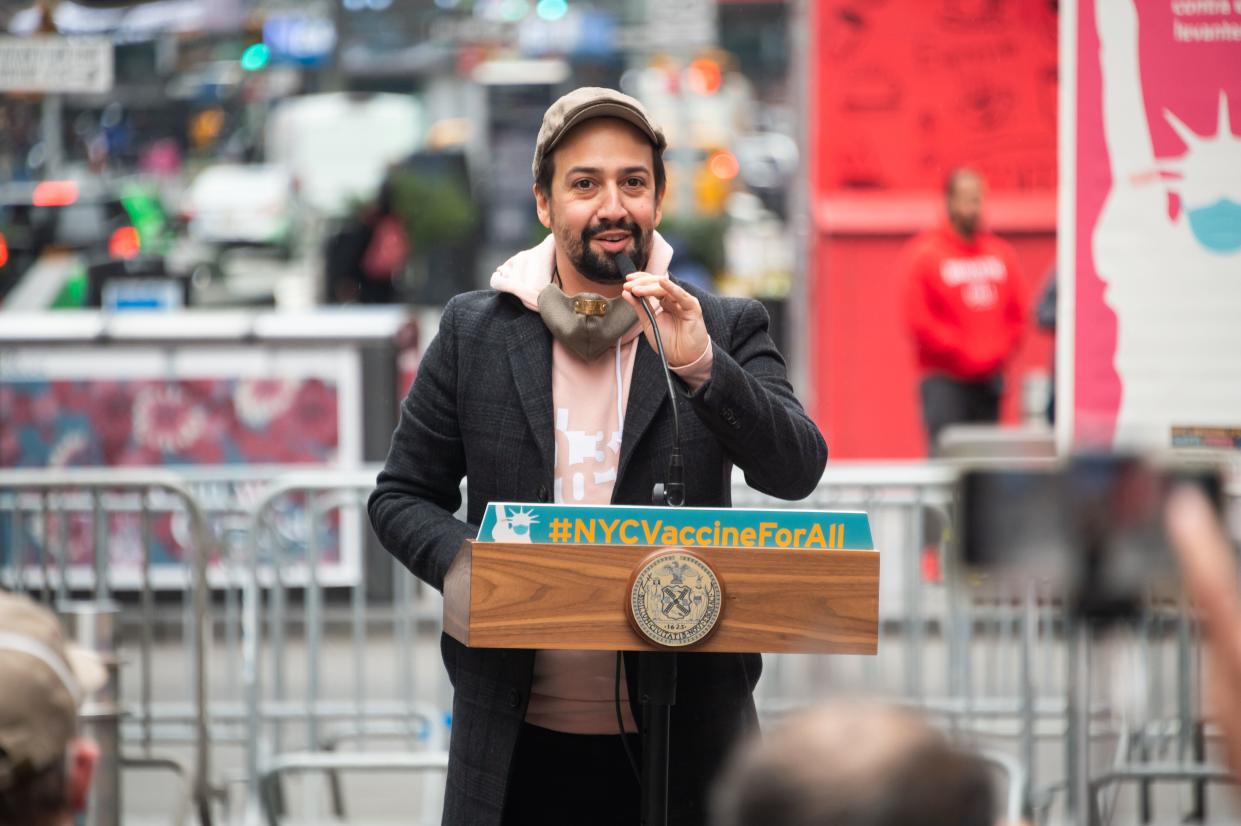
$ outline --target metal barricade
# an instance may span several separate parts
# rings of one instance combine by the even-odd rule
[[[246,821],[276,823],[287,808],[280,778],[288,774],[314,772],[326,775],[331,808],[338,818],[347,815],[339,772],[409,771],[432,776],[422,785],[423,819],[438,818],[442,781],[436,787],[434,775],[446,769],[449,711],[437,649],[442,606],[438,593],[420,583],[393,557],[393,597],[385,606],[370,597],[361,570],[354,580],[326,586],[321,580],[329,522],[336,525],[335,538],[343,540],[350,531],[366,535],[366,499],[374,486],[377,468],[353,472],[306,473],[289,476],[268,490],[253,512],[247,534],[243,604],[243,679],[248,717]],[[283,508],[296,501],[303,528],[283,531],[276,529]],[[417,690],[415,660],[419,656],[433,658],[423,677],[434,675],[435,687]],[[369,677],[387,662],[393,665],[388,696],[374,696],[381,681]],[[406,750],[367,751],[367,741],[392,738],[405,741]],[[291,664],[295,655],[304,659],[299,682]],[[347,626],[347,632],[333,637],[329,625]],[[357,740],[360,747],[344,750],[341,743]],[[316,807],[307,786],[306,809]],[[324,673],[328,660],[340,667]],[[391,647],[391,657],[381,656],[383,646]],[[347,680],[324,679],[345,672]]]
[[[68,625],[69,636],[75,644],[95,654],[104,668],[105,681],[86,697],[78,715],[82,732],[98,745],[100,758],[93,771],[85,815],[86,826],[118,826],[122,821],[122,810],[120,772],[121,766],[119,684],[119,661],[116,655],[118,606],[114,603],[62,603],[57,606]]]
[[[171,473],[130,470],[6,470],[0,481],[0,588],[28,593],[55,608],[74,599],[92,599],[101,606],[115,601],[140,618],[137,635],[121,634],[120,657],[127,664],[136,659],[139,673],[136,680],[124,679],[122,685],[137,685],[137,696],[126,695],[121,698],[123,724],[139,730],[138,736],[123,736],[120,767],[166,769],[190,778],[189,792],[201,823],[212,823],[206,660],[210,618],[207,567],[214,544],[203,513],[180,479]],[[155,673],[156,632],[162,618],[157,607],[157,578],[166,592],[183,596],[180,613],[185,664],[180,673],[189,679],[171,691],[179,698],[188,692],[191,701],[158,702]],[[156,521],[177,524],[178,543],[186,553],[183,563],[157,565],[152,557]],[[192,745],[191,768],[185,769],[179,759],[154,753],[151,749],[161,725],[175,729],[173,738]],[[183,820],[187,806],[181,804],[173,821]]]
[[[1035,685],[1020,664],[1031,662],[1034,648],[1051,628],[1027,621],[1029,605],[990,604],[973,598],[952,569],[952,556],[945,552],[958,467],[948,462],[896,462],[876,464],[829,465],[815,490],[805,501],[789,502],[772,499],[745,487],[740,473],[734,475],[733,506],[866,511],[881,564],[879,650],[876,657],[800,655],[768,655],[756,699],[761,717],[770,721],[812,703],[844,694],[876,697],[917,708],[944,721],[957,736],[973,745],[984,746],[976,733],[1007,725],[1007,734],[1020,740],[1017,756],[989,747],[983,752],[1005,777],[1004,816],[1011,817],[1030,796],[1036,715],[1063,714],[1063,694],[1035,695]],[[1013,678],[998,679],[1011,659]]]
[[[749,489],[738,472],[732,494],[737,507],[855,509],[869,513],[876,546],[881,551],[880,654],[873,658],[769,655],[756,699],[766,720],[840,693],[863,693],[914,706],[940,719],[963,741],[979,746],[1008,781],[1005,810],[1046,811],[1047,798],[1066,787],[1063,774],[1037,786],[1038,743],[1072,734],[1066,700],[1069,683],[1069,631],[1058,596],[1032,588],[1003,597],[976,588],[952,569],[952,557],[943,547],[953,501],[957,465],[942,462],[831,466],[810,498],[797,503],[775,500]],[[244,667],[252,741],[246,758],[251,800],[272,822],[282,809],[279,775],[311,771],[327,771],[333,811],[344,812],[335,769],[425,769],[441,767],[440,758],[352,751],[332,753],[332,739],[323,736],[328,720],[346,723],[358,739],[387,727],[389,735],[407,735],[416,713],[399,698],[411,698],[408,676],[398,685],[396,705],[364,697],[366,658],[361,654],[371,621],[365,586],[342,589],[349,601],[353,692],[345,702],[325,695],[320,679],[325,611],[324,591],[315,575],[319,541],[316,529],[303,530],[307,579],[302,585],[301,620],[306,659],[304,700],[293,700],[285,661],[292,618],[290,595],[299,591],[279,575],[291,562],[278,547],[265,554],[274,537],[268,522],[279,503],[295,496],[318,497],[304,509],[313,524],[341,506],[361,509],[373,485],[374,468],[351,474],[310,474],[288,479],[270,491],[255,512],[247,535],[249,568],[244,599]],[[435,637],[409,633],[408,595],[413,588],[435,597],[419,606],[425,621],[438,624],[440,600],[393,561],[398,594],[391,609],[398,656]],[[1147,727],[1160,733],[1183,732],[1193,716],[1185,667],[1152,669],[1151,690],[1176,702],[1176,719],[1158,719]],[[1147,656],[1184,663],[1193,656],[1193,639],[1184,620],[1166,617],[1149,621]],[[259,650],[265,638],[272,656],[271,696],[262,695]],[[1108,709],[1098,705],[1087,711],[1096,738],[1122,735],[1104,724]],[[296,749],[283,746],[290,723],[304,724],[305,731]],[[263,596],[267,595],[267,634],[262,634]],[[397,673],[409,673],[406,658]],[[1108,776],[1119,783],[1119,767]],[[1177,629],[1170,648],[1169,628]]]
[[[943,703],[951,689],[955,663],[962,655],[955,645],[943,644],[943,657],[937,661],[930,660],[928,641],[930,634],[950,641],[949,629],[964,619],[955,615],[960,605],[951,592],[953,582],[935,567],[941,565],[940,535],[928,535],[928,523],[941,530],[947,526],[956,469],[945,463],[909,463],[829,465],[816,489],[805,501],[789,502],[772,499],[745,487],[741,473],[734,476],[733,503],[737,507],[806,508],[829,510],[860,510],[868,513],[876,548],[880,550],[880,656],[875,658],[829,658],[795,655],[767,657],[772,674],[760,699],[773,715],[792,702],[826,696],[841,678],[855,690],[919,703]]]
[[[1019,798],[1023,815],[1047,817],[1053,800],[1068,791],[1080,753],[1115,744],[1112,765],[1083,791],[1096,807],[1099,793],[1126,782],[1138,784],[1141,821],[1150,822],[1152,783],[1177,779],[1194,787],[1193,816],[1204,812],[1204,785],[1227,777],[1219,768],[1205,763],[1205,731],[1198,700],[1200,660],[1197,631],[1185,606],[1150,602],[1125,649],[1142,662],[1144,709],[1140,716],[1119,713],[1108,697],[1088,695],[1074,707],[1069,701],[1075,674],[1099,669],[1097,659],[1075,660],[1074,626],[1066,613],[1063,596],[1042,585],[1028,584],[1008,594],[957,572],[945,537],[926,535],[927,523],[949,524],[958,465],[948,462],[829,466],[813,495],[798,504],[773,500],[741,486],[740,473],[734,479],[734,506],[867,510],[876,546],[881,552],[880,639],[878,656],[871,658],[778,655],[765,657],[765,673],[756,696],[761,716],[770,720],[832,695],[859,694],[907,704],[938,718],[962,741],[978,747],[1005,772],[1009,786],[1007,809]],[[1227,493],[1234,509],[1241,505],[1241,486],[1233,485]],[[1039,764],[1055,763],[1046,779],[1039,776]]]
[[[244,500],[232,494],[204,509],[193,475],[120,471],[11,471],[0,482],[0,587],[30,592],[49,603],[71,598],[115,599],[122,607],[121,655],[127,664],[121,733],[125,768],[179,770],[179,762],[159,753],[155,745],[183,742],[194,747],[187,794],[204,823],[212,818],[211,749],[243,747],[246,820],[275,822],[286,809],[282,778],[313,773],[326,779],[327,806],[339,817],[347,812],[342,774],[394,771],[421,774],[425,820],[432,818],[442,787],[450,691],[438,656],[441,598],[388,555],[393,587],[391,600],[369,591],[361,564],[343,564],[347,544],[360,554],[369,537],[365,507],[378,467],[302,473],[276,479],[246,479]],[[1149,817],[1152,785],[1172,779],[1193,785],[1198,812],[1205,784],[1225,777],[1202,757],[1214,729],[1204,726],[1197,703],[1199,658],[1195,626],[1181,606],[1155,605],[1134,629],[1132,650],[1144,666],[1144,714],[1122,717],[1097,696],[1073,708],[1067,701],[1075,668],[1093,668],[1077,647],[1059,596],[1035,585],[1001,597],[961,576],[943,547],[958,467],[948,462],[831,465],[813,494],[802,502],[783,502],[754,492],[735,474],[734,506],[865,510],[881,557],[880,646],[878,657],[769,656],[755,700],[765,720],[843,693],[876,696],[924,710],[964,741],[980,747],[1007,780],[1006,817],[1017,808],[1041,820],[1070,785],[1076,747],[1115,747],[1113,764],[1084,790],[1093,804],[1125,782],[1137,787],[1140,817]],[[182,629],[191,702],[180,702],[168,693],[160,637],[171,624]],[[152,556],[154,525],[171,518],[181,522],[188,567],[163,567]],[[303,810],[325,805],[306,782]],[[118,534],[128,536],[118,561],[106,549]],[[208,664],[215,669],[211,704],[207,692]],[[170,624],[168,595],[181,595]],[[378,741],[396,742],[402,750],[373,748]],[[210,588],[223,611],[213,617]]]

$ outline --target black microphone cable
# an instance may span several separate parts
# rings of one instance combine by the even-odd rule
[[[623,721],[620,691],[621,673],[623,658],[623,652],[617,650],[614,681],[614,705],[621,742],[635,779],[641,787],[641,775],[638,763],[630,744]]]
[[[664,504],[673,507],[681,507],[685,501],[684,467],[681,449],[681,433],[676,393],[658,325],[653,312],[644,298],[635,296],[647,315],[654,338],[667,385],[673,417],[674,441],[661,498],[657,487],[656,499],[662,498]],[[637,271],[633,261],[625,252],[616,255],[614,259],[620,273],[624,278]]]
[[[656,501],[672,507],[680,507],[685,503],[684,468],[681,450],[681,435],[677,395],[673,382],[660,331],[653,312],[644,298],[635,296],[647,316],[653,335],[667,386],[673,417],[674,443],[669,460],[665,484],[657,484],[653,496]],[[615,709],[620,737],[629,763],[641,786],[641,777],[638,762],[633,753],[624,730],[620,699],[620,673],[623,660],[622,652],[617,651],[614,690]],[[638,271],[631,258],[622,251],[614,259],[622,278]]]

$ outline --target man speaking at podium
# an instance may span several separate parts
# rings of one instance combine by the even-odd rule
[[[458,295],[449,302],[402,409],[385,466],[368,506],[381,543],[418,577],[441,591],[446,571],[467,538],[474,538],[488,502],[553,502],[569,504],[650,504],[654,486],[664,479],[675,438],[671,400],[649,322],[636,303],[646,299],[655,313],[679,399],[686,506],[728,506],[732,465],[742,468],[751,487],[785,499],[804,498],[814,489],[827,459],[826,443],[791,391],[783,359],[769,337],[767,312],[754,300],[720,298],[677,283],[667,275],[673,251],[657,232],[665,188],[664,134],[638,101],[610,89],[580,88],[559,99],[545,113],[533,156],[534,194],[539,220],[552,232],[544,242],[509,259],[492,275],[490,290]],[[610,652],[470,649],[445,634],[440,647],[454,690],[452,734],[443,823],[470,826],[639,823],[640,788],[625,747],[637,756],[637,659]],[[762,669],[758,654],[682,654],[671,724],[669,824],[704,824],[707,787],[733,741],[757,722],[751,693]],[[467,523],[455,519],[462,477],[468,477]],[[625,276],[614,257],[626,254],[637,271]]]

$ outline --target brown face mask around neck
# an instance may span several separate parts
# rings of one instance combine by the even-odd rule
[[[540,315],[552,335],[578,357],[586,361],[593,361],[605,353],[637,320],[636,312],[620,297],[608,299],[593,293],[583,293],[573,296],[567,296],[557,284],[551,283],[540,292],[537,301]]]

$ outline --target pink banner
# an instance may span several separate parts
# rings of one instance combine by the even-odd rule
[[[1078,444],[1157,448],[1172,446],[1176,432],[1205,427],[1234,427],[1241,423],[1241,164],[1241,2],[1225,0],[1081,0],[1077,6],[1076,175],[1072,196],[1077,246],[1071,252],[1075,278],[1073,439]]]

